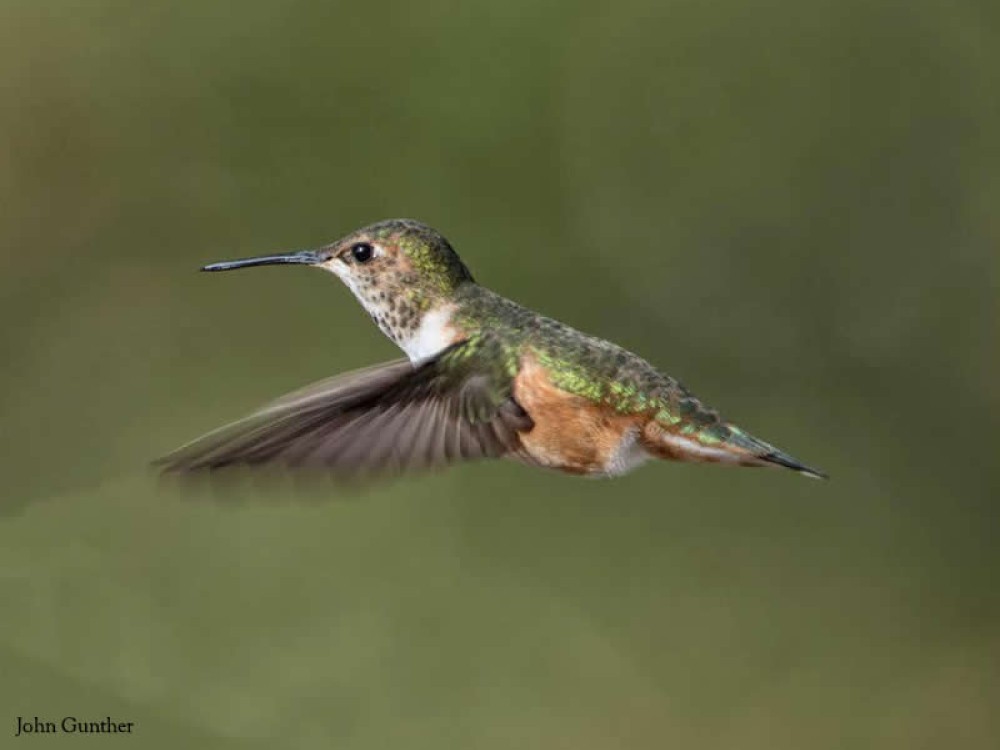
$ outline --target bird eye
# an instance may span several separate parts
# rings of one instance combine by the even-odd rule
[[[371,260],[374,254],[374,248],[370,243],[363,242],[354,244],[351,248],[351,254],[354,260],[359,263],[366,263]]]

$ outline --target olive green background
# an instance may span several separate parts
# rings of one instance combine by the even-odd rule
[[[994,2],[627,0],[616,2],[166,2],[6,0],[0,6],[0,325],[3,488],[0,496],[0,737],[10,738],[17,717],[135,720],[132,737],[23,737],[3,747],[412,748],[988,748],[1000,740],[1000,607],[997,584],[998,281],[1000,274],[1000,7]],[[469,465],[348,495],[333,486],[246,482],[219,486],[163,484],[148,469],[149,460],[283,392],[330,374],[398,356],[336,280],[308,269],[258,269],[218,276],[195,273],[203,262],[321,244],[364,224],[398,215],[423,219],[449,236],[480,281],[528,305],[640,352],[746,428],[832,473],[826,484],[783,473],[657,463],[616,481],[586,481],[506,463]]]

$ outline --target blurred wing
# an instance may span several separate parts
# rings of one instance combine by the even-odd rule
[[[479,367],[484,340],[480,337],[456,344],[416,369],[405,359],[335,377],[283,397],[251,416],[200,438],[157,462],[168,472],[197,472],[233,466],[275,465],[322,468],[344,477],[392,474],[431,468],[461,460],[502,456],[519,450],[518,432],[532,428],[533,422],[511,396],[511,378],[503,368],[483,370]]]

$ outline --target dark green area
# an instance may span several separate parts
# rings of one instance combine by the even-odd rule
[[[9,0],[0,7],[0,351],[0,419],[4,478],[0,510],[0,737],[11,736],[15,715],[137,721],[122,747],[545,748],[989,748],[1000,740],[1000,609],[996,542],[1000,240],[1000,20],[997,3],[871,0],[738,2],[259,2],[159,3]],[[514,299],[641,353],[748,430],[831,473],[826,484],[779,472],[652,464],[616,482],[579,480],[509,464],[477,464],[344,497],[332,487],[250,482],[216,488],[157,483],[147,461],[295,386],[396,355],[343,287],[322,273],[289,267],[198,275],[204,262],[318,245],[366,223],[394,216],[418,217],[445,232],[479,280]],[[33,737],[31,747],[89,746],[66,737]]]

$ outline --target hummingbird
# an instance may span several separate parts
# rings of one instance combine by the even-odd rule
[[[676,381],[637,355],[540,314],[481,286],[442,234],[417,220],[393,219],[369,225],[319,249],[216,262],[201,270],[215,272],[276,264],[313,266],[334,274],[348,287],[382,332],[406,354],[405,358],[336,376],[282,397],[250,416],[199,438],[158,461],[166,471],[184,473],[266,465],[327,470],[336,478],[357,480],[435,468],[466,460],[503,457],[572,474],[603,478],[623,475],[651,458],[755,467],[784,467],[817,479],[827,476],[727,421]]]

